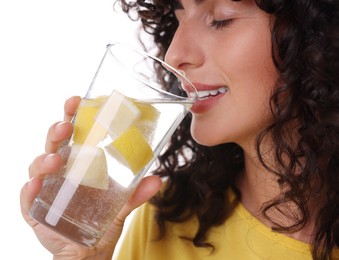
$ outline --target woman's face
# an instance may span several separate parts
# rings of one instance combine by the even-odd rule
[[[193,106],[191,111],[193,116],[191,129],[192,135],[197,142],[207,145],[214,145],[229,142],[235,142],[242,146],[252,143],[258,132],[266,126],[272,118],[269,106],[269,99],[277,78],[277,74],[271,56],[271,23],[270,16],[258,8],[253,0],[245,0],[237,2],[229,0],[182,0],[176,12],[179,25],[165,59],[170,64],[180,70],[184,71],[187,76],[194,84],[199,92],[205,98]]]

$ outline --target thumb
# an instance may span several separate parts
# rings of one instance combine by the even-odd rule
[[[126,204],[122,211],[122,215],[127,213],[127,215],[133,210],[141,205],[147,201],[157,193],[160,189],[162,185],[162,181],[161,181],[160,177],[151,175],[144,178],[142,180],[135,190],[131,195],[126,203]]]
[[[157,176],[148,176],[144,178],[143,178],[140,183],[137,187],[133,192],[119,213],[117,217],[117,219],[121,219],[123,223],[124,220],[133,210],[141,205],[147,201],[152,197],[160,190],[162,183],[161,179]]]
[[[131,195],[117,216],[110,227],[106,232],[104,236],[105,238],[102,242],[106,244],[115,245],[120,237],[126,217],[135,209],[141,205],[146,202],[157,193],[160,189],[162,185],[162,181],[161,181],[160,177],[151,175],[153,176],[148,176],[142,179],[140,183]]]

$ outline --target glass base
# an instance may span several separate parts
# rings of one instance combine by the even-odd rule
[[[86,247],[94,247],[100,240],[101,236],[90,227],[83,227],[83,225],[79,225],[73,220],[62,216],[58,222],[55,226],[53,226],[46,222],[45,218],[49,210],[49,206],[41,201],[35,200],[33,203],[29,213],[32,219],[62,235],[63,236],[76,242]]]

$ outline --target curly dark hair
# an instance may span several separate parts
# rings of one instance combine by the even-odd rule
[[[310,218],[308,202],[322,197],[316,208],[317,219],[312,242],[312,254],[314,259],[330,259],[334,248],[339,247],[339,67],[339,2],[335,0],[256,0],[257,6],[274,17],[274,25],[272,31],[272,57],[280,76],[270,103],[274,122],[261,132],[257,139],[257,151],[259,159],[265,168],[278,177],[278,182],[281,188],[280,196],[266,203],[262,209],[263,214],[272,224],[272,229],[281,232],[292,233],[303,228]],[[212,227],[222,224],[232,212],[237,203],[230,200],[227,190],[231,189],[236,196],[237,201],[241,201],[241,194],[235,184],[236,179],[243,169],[243,150],[235,143],[222,144],[212,147],[201,146],[193,140],[189,131],[191,119],[189,114],[172,137],[168,147],[158,160],[160,165],[155,174],[168,178],[167,185],[164,191],[153,198],[152,202],[158,209],[156,217],[160,230],[159,239],[165,234],[165,221],[182,222],[193,216],[197,217],[199,224],[198,230],[192,240],[195,246],[213,247],[206,239],[207,232]],[[141,21],[144,31],[152,35],[157,48],[159,57],[163,58],[171,42],[178,24],[173,12],[175,1],[165,0],[156,0],[150,1],[142,0],[130,1],[120,0],[123,10],[132,17],[134,12]],[[261,156],[261,144],[265,137],[272,138],[274,145],[275,163],[267,164]],[[283,214],[291,219],[291,225],[285,226],[271,220],[268,213],[273,209],[277,209]],[[298,210],[298,214],[292,214],[283,207],[292,202]]]

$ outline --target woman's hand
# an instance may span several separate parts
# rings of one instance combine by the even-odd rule
[[[57,151],[63,141],[70,137],[72,131],[71,120],[81,99],[78,97],[73,97],[66,101],[64,109],[65,111],[64,121],[53,124],[48,131],[45,148],[45,153],[35,158],[29,168],[29,173],[30,181],[23,186],[20,196],[21,211],[23,216],[26,221],[33,229],[37,237],[40,241],[42,245],[54,255],[54,259],[111,259],[118,240],[121,235],[124,222],[130,212],[148,200],[157,193],[161,186],[161,180],[155,176],[151,176],[144,178],[122,209],[105,234],[96,247],[92,248],[87,248],[69,240],[31,219],[28,213],[30,206],[42,187],[42,181],[45,174],[51,174],[57,172],[60,168],[62,164],[62,159]]]

